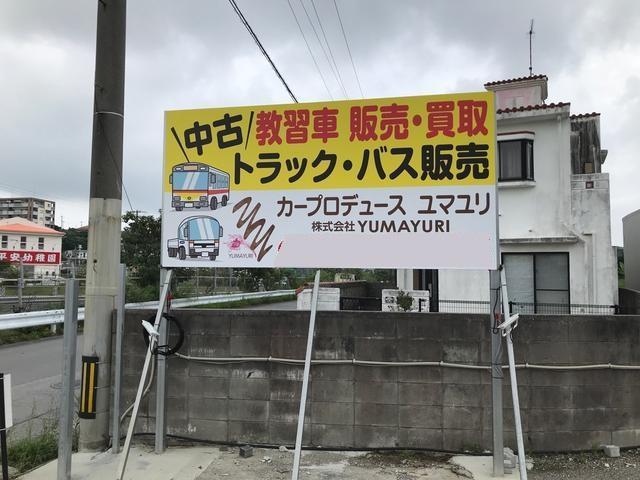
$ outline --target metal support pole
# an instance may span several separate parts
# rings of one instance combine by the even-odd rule
[[[503,332],[506,337],[511,388],[512,395],[518,454],[520,476],[520,480],[527,480],[526,460],[524,447],[518,391],[514,352],[512,338],[512,332],[518,323],[513,323]],[[503,267],[500,272],[504,318],[509,319],[511,315],[509,304],[505,271]]]
[[[157,339],[153,335],[149,335],[149,347],[147,351],[135,400],[134,405],[129,424],[117,475],[117,480],[122,480],[126,467],[130,450],[131,442],[136,421],[145,385],[145,383],[152,358],[152,353],[156,345]],[[172,270],[167,270],[165,277],[165,282],[161,291],[160,301],[156,315],[154,325],[155,330],[158,330],[164,307],[168,296],[172,273]]]
[[[73,439],[74,399],[76,354],[79,280],[69,278],[66,282],[65,295],[63,352],[62,379],[62,385],[60,406],[57,475],[57,480],[70,480],[71,476],[72,449]]]
[[[116,301],[116,325],[114,371],[114,394],[112,414],[113,415],[112,424],[112,453],[117,454],[120,450],[120,423],[122,371],[122,363],[123,339],[126,293],[126,265],[120,264],[119,280],[120,280],[118,295]]]
[[[166,379],[167,361],[165,356],[161,355],[157,355],[156,362],[157,362],[156,393],[156,410],[155,433],[155,454],[162,454],[166,449]],[[158,330],[159,334],[158,345],[166,345],[168,342],[168,323],[161,315]],[[161,269],[160,274],[161,285],[164,285],[169,271],[165,269]],[[166,295],[165,300],[160,302],[159,307],[164,314],[167,310]]]
[[[503,376],[502,365],[502,336],[500,331],[495,328],[496,324],[496,315],[501,315],[501,305],[498,299],[500,288],[500,273],[496,270],[490,270],[490,320],[489,324],[490,328],[492,355],[491,359],[492,395],[492,420],[493,442],[493,476],[498,477],[504,476],[504,444],[503,421],[503,406],[502,383]]]
[[[7,445],[6,430],[7,426],[5,422],[5,416],[6,414],[4,406],[6,391],[5,393],[4,382],[5,377],[4,373],[0,373],[0,456],[2,463],[2,480],[9,480],[8,465]]]
[[[19,259],[19,267],[18,290],[18,311],[23,313],[23,299],[24,277],[24,269],[22,259]]]
[[[100,365],[97,380],[95,418],[80,420],[79,449],[86,451],[102,451],[109,443],[109,407],[111,399],[111,358],[112,318],[118,287],[118,269],[120,262],[122,195],[122,180],[126,15],[126,0],[98,0],[97,5],[96,53],[94,88],[89,217],[86,300],[83,355],[98,357]]]
[[[312,295],[310,318],[305,359],[302,389],[300,403],[294,456],[294,460],[292,472],[292,480],[298,480],[304,424],[306,404],[313,346],[313,342],[315,331],[315,321],[319,288],[320,274],[320,270],[317,270],[315,277]]]
[[[515,364],[514,352],[511,332],[510,328],[506,336],[511,386],[515,423],[518,453],[518,457],[520,476],[520,480],[527,480],[526,460],[523,439],[518,391]]]

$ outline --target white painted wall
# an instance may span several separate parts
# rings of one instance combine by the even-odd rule
[[[507,239],[542,237],[556,237],[572,235],[569,225],[571,216],[570,205],[570,126],[567,108],[559,114],[553,115],[520,116],[498,122],[498,140],[507,133],[519,131],[534,131],[534,183],[525,185],[512,182],[503,182],[499,184],[499,212],[500,238]]]
[[[582,293],[586,301],[572,303],[617,304],[618,300],[618,289],[617,262],[614,249],[611,244],[609,173],[604,173],[583,175],[571,175],[571,199],[573,226],[583,241],[583,255],[584,261]]]
[[[542,84],[534,86],[530,86],[519,88],[510,88],[506,90],[496,90],[496,105],[497,109],[505,109],[514,108],[531,105],[536,105],[542,103],[544,94]],[[546,94],[544,96],[546,99]]]
[[[61,248],[62,236],[56,236],[37,234],[4,233],[0,232],[0,237],[7,236],[8,238],[8,244],[7,248],[0,247],[0,250],[23,250],[47,252],[60,252]],[[39,250],[38,245],[38,238],[44,238],[44,249]],[[20,240],[22,236],[26,237],[26,248],[21,248]]]

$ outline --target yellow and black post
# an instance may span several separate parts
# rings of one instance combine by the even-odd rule
[[[99,358],[96,356],[82,356],[81,398],[79,413],[79,417],[85,419],[95,419],[96,415],[96,396]]]

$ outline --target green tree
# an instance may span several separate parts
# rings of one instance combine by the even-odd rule
[[[246,291],[273,290],[291,288],[290,282],[293,278],[291,269],[267,268],[246,268],[235,270],[238,277],[238,284],[241,290]]]
[[[399,290],[397,296],[396,302],[399,309],[401,311],[407,312],[411,310],[413,303],[413,299],[410,294],[402,290]]]
[[[151,286],[157,287],[159,283],[160,263],[161,222],[159,217],[138,215],[133,212],[128,212],[123,215],[122,220],[125,226],[122,232],[121,253],[121,261],[126,264],[132,276],[136,277],[138,285],[142,287]]]
[[[80,247],[85,250],[87,250],[88,238],[88,229],[82,229],[70,228],[64,231],[64,236],[62,239],[62,251],[72,250]]]
[[[7,261],[0,261],[0,278],[4,278],[11,279],[18,278],[19,272],[17,268],[13,265]]]

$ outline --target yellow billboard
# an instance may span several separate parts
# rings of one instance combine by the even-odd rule
[[[480,239],[484,253],[496,247],[495,226],[496,142],[494,100],[491,91],[456,94],[294,104],[170,111],[165,113],[163,191],[163,266],[203,266],[203,259],[216,262],[210,266],[347,266],[373,268],[414,267],[464,268],[458,260],[429,264],[430,258],[386,253],[383,261],[365,253],[369,246],[378,251],[386,240],[406,249],[434,241],[434,248],[445,238],[459,246],[462,237]],[[305,249],[310,246],[327,252],[327,260],[305,259]],[[485,259],[483,266],[495,263],[495,252]],[[264,251],[267,239],[277,241]],[[337,247],[343,254],[335,255]]]

